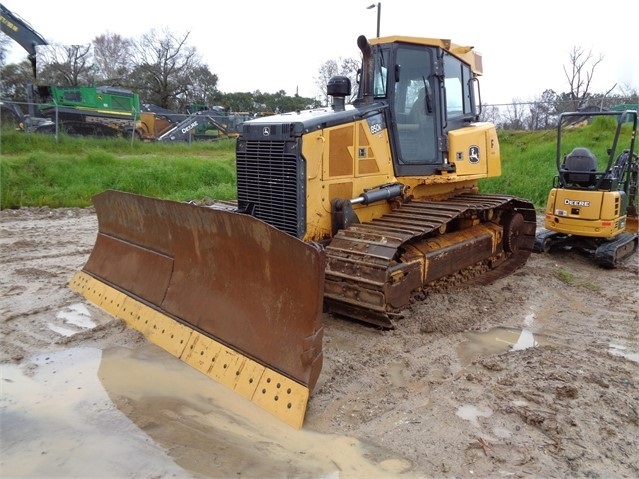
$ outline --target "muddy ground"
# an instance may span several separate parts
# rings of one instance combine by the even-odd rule
[[[299,477],[318,478],[421,477],[550,477],[639,478],[639,291],[637,255],[616,270],[603,270],[578,253],[532,255],[527,264],[509,277],[487,286],[472,286],[430,295],[422,302],[409,307],[394,331],[384,331],[325,316],[324,368],[310,401],[302,431],[295,432],[222,387],[203,393],[208,380],[90,304],[66,286],[74,273],[84,265],[94,243],[98,225],[92,209],[30,209],[0,211],[0,356],[2,371],[0,471],[3,477]],[[77,394],[105,393],[100,399]]]

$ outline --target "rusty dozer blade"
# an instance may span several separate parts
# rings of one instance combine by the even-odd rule
[[[99,227],[95,245],[85,266],[71,280],[70,287],[100,307],[141,332],[149,339],[192,366],[235,391],[294,427],[301,428],[310,394],[318,378],[322,365],[324,254],[316,245],[305,243],[250,216],[235,212],[152,198],[115,191],[107,191],[93,197]]]

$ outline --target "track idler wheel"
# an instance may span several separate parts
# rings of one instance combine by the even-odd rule
[[[503,225],[504,229],[504,237],[503,242],[504,250],[509,253],[513,253],[519,251],[519,242],[520,238],[523,234],[524,224],[525,223],[523,215],[520,213],[514,213],[506,218]]]

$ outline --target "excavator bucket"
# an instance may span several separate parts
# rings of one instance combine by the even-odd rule
[[[308,399],[320,373],[322,362],[324,255],[318,245],[308,244],[278,230],[251,216],[232,211],[152,198],[115,191],[107,191],[93,197],[99,226],[95,245],[85,265],[72,279],[69,286],[88,300],[140,331],[152,342],[296,428],[302,427]]]

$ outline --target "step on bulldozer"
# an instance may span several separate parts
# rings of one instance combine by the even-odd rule
[[[563,113],[558,120],[556,162],[558,174],[554,178],[547,200],[544,226],[536,235],[534,251],[538,253],[544,252],[576,250],[591,256],[596,264],[604,268],[614,268],[631,256],[637,249],[639,240],[637,206],[637,186],[639,163],[635,148],[635,141],[637,125],[637,112],[633,110],[620,111],[578,112]],[[603,121],[612,118],[615,123],[610,125],[610,143],[602,144],[606,137],[603,132],[598,131],[599,151],[579,145],[566,146],[565,138],[569,127],[598,120]]]
[[[109,189],[93,197],[99,225],[96,243],[86,264],[71,280],[70,287],[194,367],[296,428],[302,427],[307,404],[322,367],[323,314],[328,313],[372,327],[392,329],[411,300],[422,298],[435,283],[490,282],[526,264],[535,243],[536,215],[531,201],[501,194],[480,194],[478,180],[501,175],[500,147],[494,124],[479,121],[481,105],[478,78],[482,73],[481,56],[470,47],[456,45],[449,40],[396,36],[368,40],[362,35],[356,40],[362,55],[356,99],[347,105],[353,87],[347,77],[335,76],[326,85],[332,104],[324,108],[278,114],[244,122],[236,142],[237,200],[231,203],[174,202]]]

